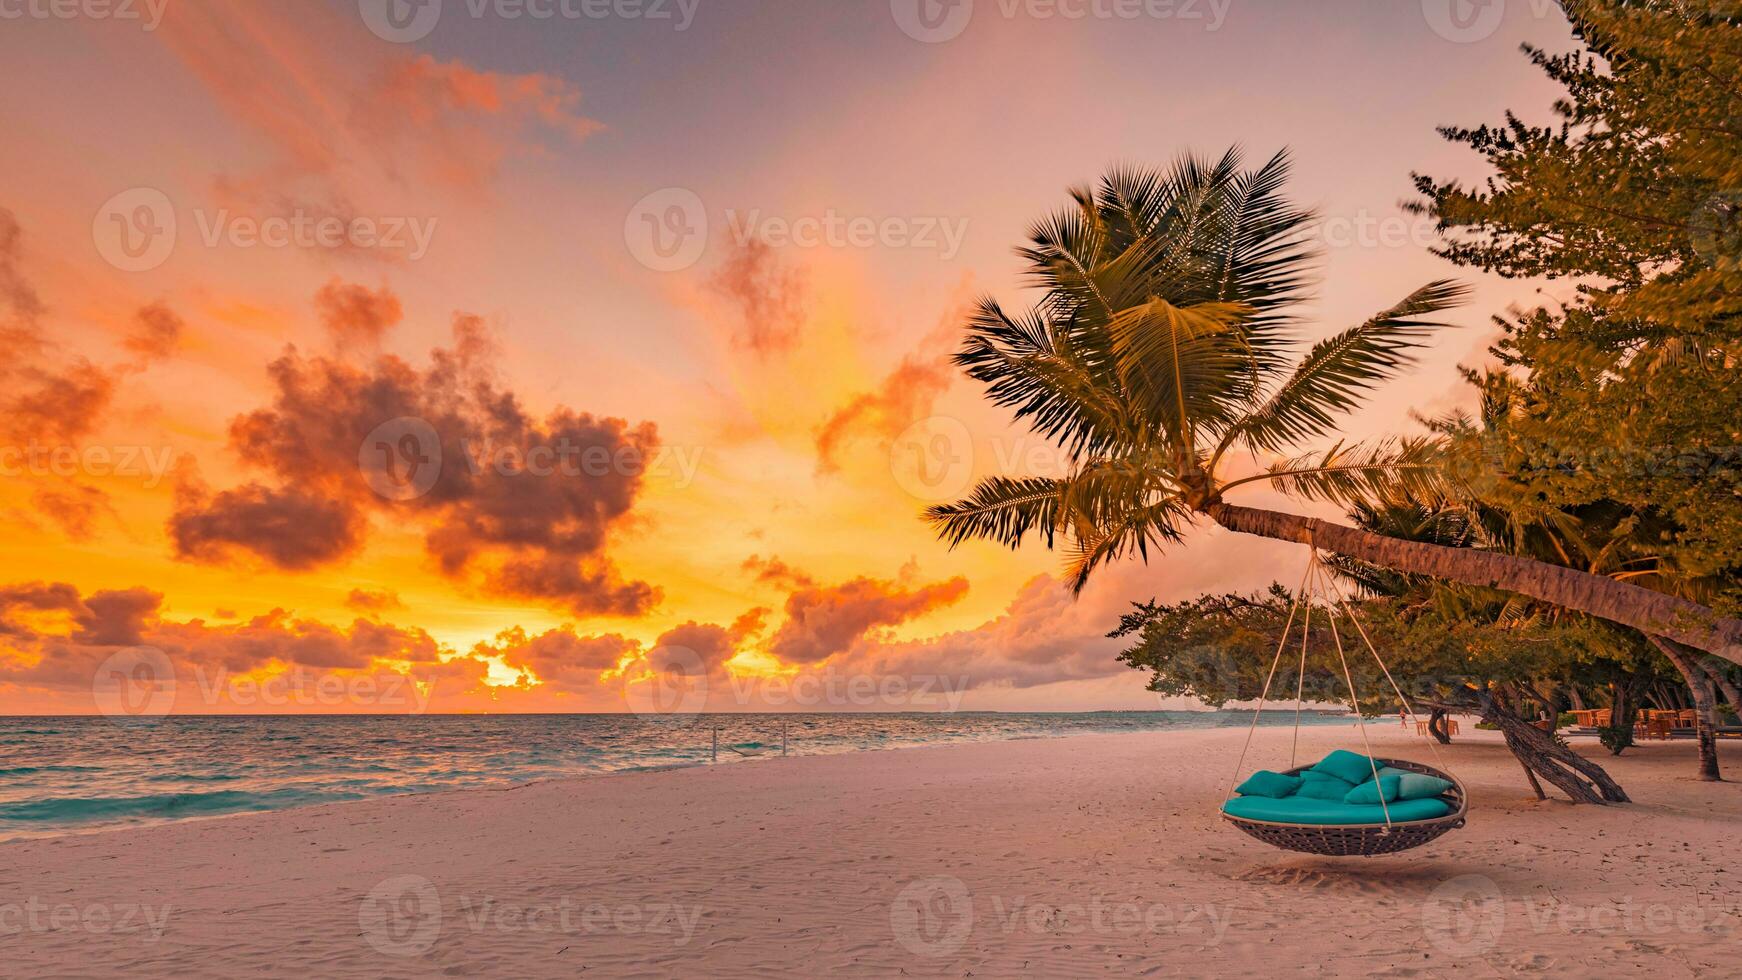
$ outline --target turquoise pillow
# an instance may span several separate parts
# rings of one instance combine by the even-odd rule
[[[1338,777],[1352,786],[1373,778],[1376,763],[1368,757],[1343,750],[1336,750],[1312,767],[1313,771],[1325,773]]]
[[[1399,775],[1384,775],[1382,771],[1380,778],[1376,781],[1371,779],[1351,789],[1343,799],[1344,803],[1352,804],[1379,805],[1382,800],[1386,803],[1396,802],[1400,797],[1400,783],[1403,777]]]
[[[1349,782],[1329,773],[1320,772],[1316,770],[1306,770],[1300,774],[1302,784],[1299,790],[1294,794],[1296,797],[1340,802],[1355,787]]]
[[[1288,797],[1296,792],[1302,784],[1302,779],[1298,776],[1286,775],[1266,770],[1258,770],[1235,790],[1237,794],[1243,796],[1259,796],[1277,799]]]
[[[1293,797],[1278,800],[1259,797],[1237,797],[1224,804],[1222,811],[1234,817],[1283,823],[1326,825],[1382,825],[1388,821],[1399,824],[1442,817],[1454,812],[1454,807],[1444,799],[1404,800],[1383,808],[1377,805],[1359,806]]]
[[[1404,800],[1435,798],[1452,789],[1454,784],[1447,780],[1430,775],[1411,772],[1399,777],[1399,790],[1396,798]]]

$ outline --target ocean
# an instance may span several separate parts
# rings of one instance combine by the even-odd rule
[[[893,749],[954,742],[1040,738],[1085,733],[1249,726],[1250,711],[1146,711],[1073,713],[876,713],[641,715],[632,714],[356,716],[180,716],[119,722],[103,717],[0,717],[0,841],[409,793],[492,786],[630,770],[735,763],[781,755],[782,743],[792,756]],[[1303,724],[1349,724],[1348,716],[1321,712],[1304,715]],[[1265,711],[1262,726],[1291,726],[1294,712]]]

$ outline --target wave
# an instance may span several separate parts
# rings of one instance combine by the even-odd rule
[[[100,767],[68,765],[47,765],[43,766],[35,766],[8,768],[0,769],[0,777],[62,772],[93,772],[102,771]]]
[[[0,805],[0,821],[70,824],[128,819],[171,819],[358,799],[363,798],[363,794],[298,790],[255,792],[223,790],[205,793],[176,793],[123,797],[97,797],[40,799]]]

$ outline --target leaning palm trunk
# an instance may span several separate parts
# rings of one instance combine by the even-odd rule
[[[1715,691],[1712,682],[1700,665],[1696,656],[1676,642],[1659,636],[1651,636],[1652,642],[1684,676],[1694,700],[1696,720],[1695,725],[1699,751],[1700,779],[1707,781],[1718,781],[1722,779],[1717,754]]]
[[[1202,511],[1228,530],[1315,546],[1403,573],[1514,592],[1670,639],[1742,665],[1742,620],[1723,618],[1704,606],[1671,595],[1571,568],[1495,552],[1442,546],[1380,535],[1332,522],[1218,502],[1208,503]]]

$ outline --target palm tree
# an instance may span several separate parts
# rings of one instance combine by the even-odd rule
[[[1500,552],[1402,540],[1336,523],[1230,503],[1229,493],[1262,484],[1305,499],[1349,505],[1359,500],[1442,490],[1446,477],[1435,435],[1299,451],[1324,435],[1373,388],[1414,362],[1414,353],[1441,323],[1431,317],[1461,301],[1467,290],[1450,280],[1429,283],[1373,318],[1317,343],[1297,360],[1292,330],[1317,254],[1306,233],[1315,216],[1281,197],[1290,166],[1285,152],[1248,171],[1232,149],[1216,162],[1186,157],[1167,171],[1115,168],[1095,187],[1072,190],[1073,206],[1037,223],[1019,253],[1042,296],[1027,314],[1009,315],[991,298],[977,304],[956,360],[993,400],[1064,449],[1074,465],[1066,478],[994,477],[982,481],[967,499],[930,509],[926,516],[952,546],[978,537],[1017,547],[1031,534],[1069,549],[1072,584],[1079,590],[1099,565],[1181,541],[1183,528],[1203,517],[1234,531],[1316,546],[1400,572],[1510,591],[1637,628],[1742,663],[1742,620],[1727,619],[1692,601],[1596,574]],[[1281,457],[1261,473],[1230,475],[1231,452]]]

